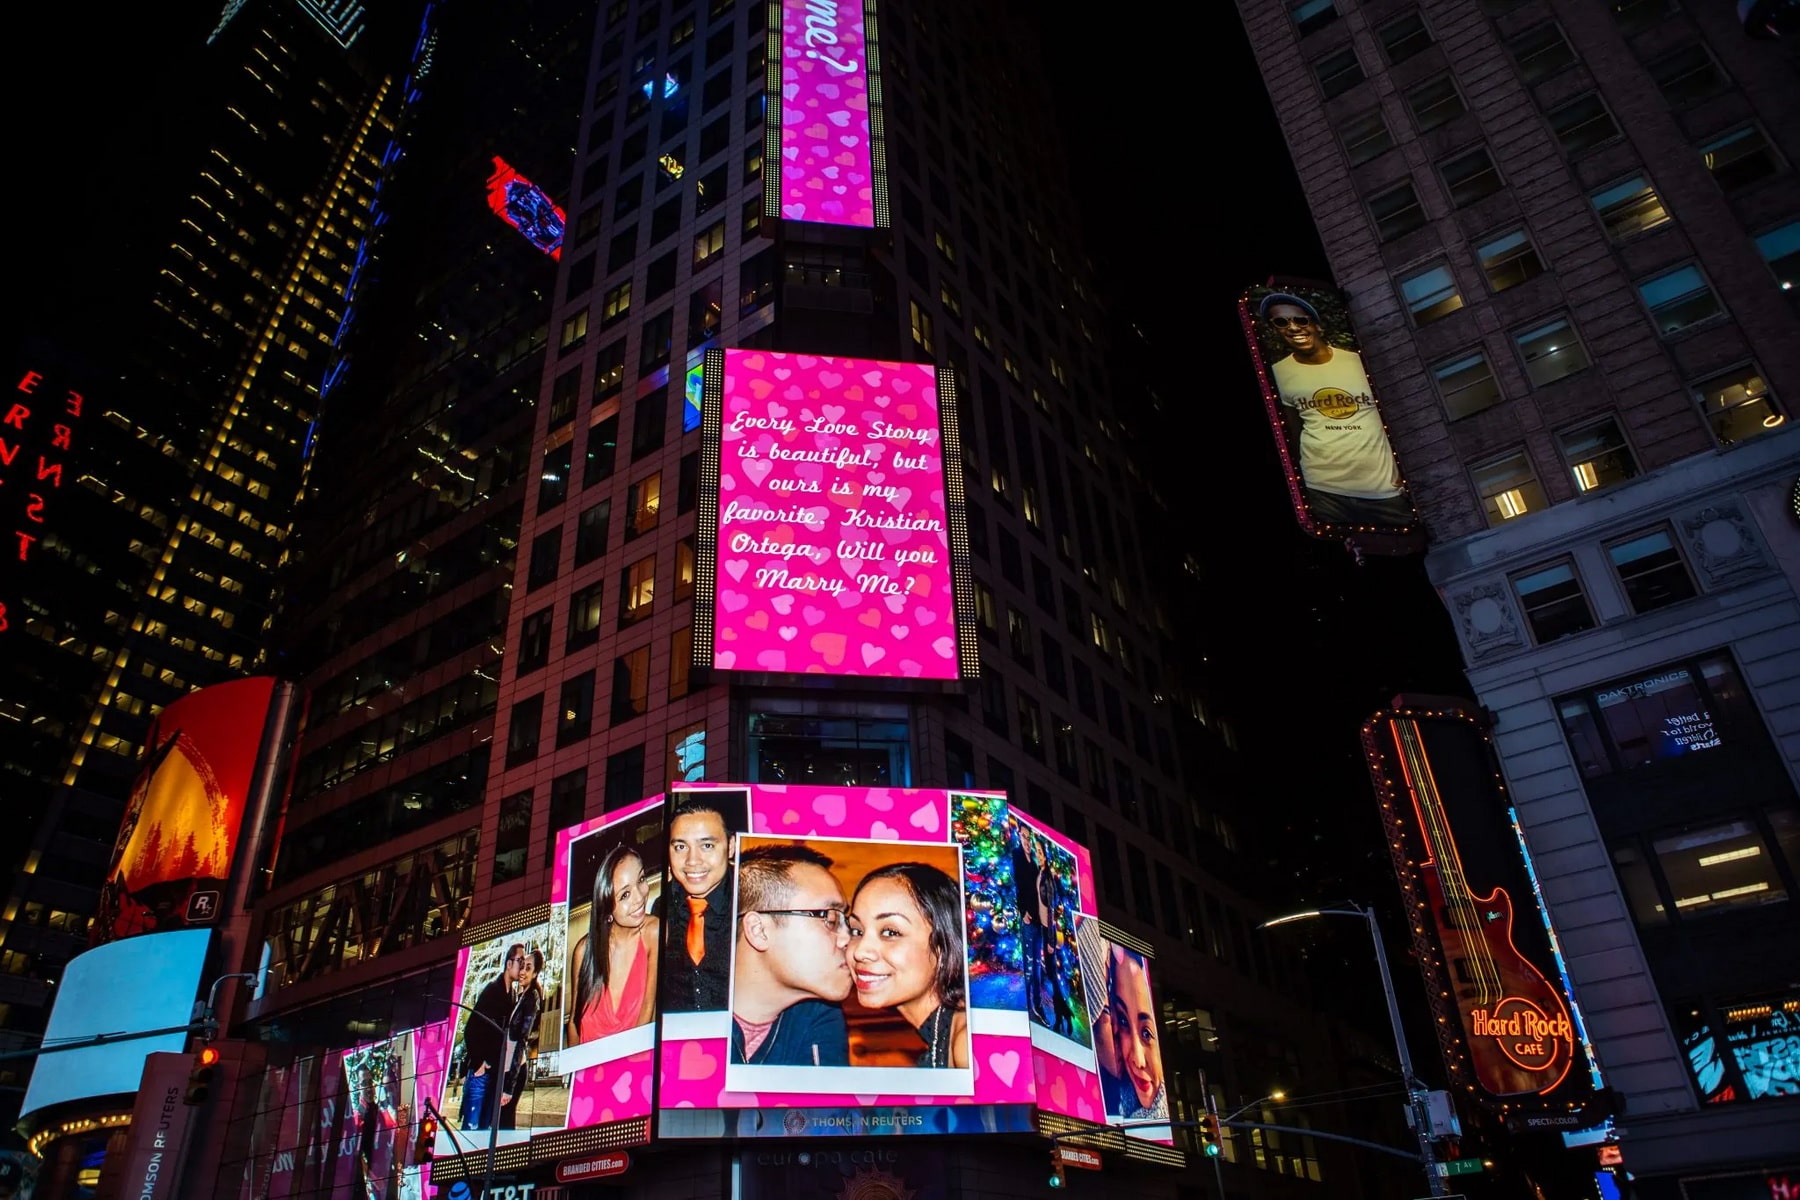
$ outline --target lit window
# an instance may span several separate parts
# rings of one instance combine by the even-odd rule
[[[649,615],[653,607],[655,556],[648,556],[632,564],[621,573],[620,628],[628,625]]]
[[[1800,277],[1800,221],[1792,221],[1757,236],[1755,240],[1758,249],[1774,274],[1778,287],[1792,299],[1800,296],[1795,284]]]
[[[1609,236],[1617,240],[1658,227],[1669,220],[1669,215],[1657,192],[1645,177],[1637,176],[1590,194],[1590,200]]]
[[[1458,292],[1454,278],[1447,265],[1437,264],[1400,279],[1401,292],[1416,325],[1424,325],[1463,307],[1463,301]]]
[[[629,541],[655,528],[659,520],[661,497],[661,472],[656,472],[632,484],[629,489],[625,525],[625,540]]]
[[[1527,373],[1536,386],[1544,386],[1587,368],[1591,363],[1569,320],[1560,317],[1513,335]]]
[[[1505,457],[1473,468],[1472,473],[1490,525],[1499,525],[1507,521],[1547,507],[1547,500],[1525,453],[1522,449]]]
[[[933,351],[932,320],[929,313],[925,312],[918,301],[909,301],[911,333],[914,343],[923,351],[929,354]]]
[[[1449,416],[1453,420],[1481,411],[1502,400],[1502,393],[1484,353],[1477,351],[1434,366],[1432,371]]]
[[[602,326],[609,326],[625,318],[629,314],[631,303],[632,283],[628,280],[605,292],[602,313]]]
[[[1513,582],[1535,642],[1540,645],[1593,628],[1595,623],[1572,564],[1561,562],[1515,577]]]
[[[566,319],[561,329],[560,349],[567,350],[579,345],[585,339],[588,325],[588,313],[585,308]]]
[[[1758,127],[1749,126],[1732,131],[1705,144],[1700,148],[1704,163],[1722,189],[1731,191],[1775,174],[1781,170],[1781,163],[1770,143]]]
[[[1702,408],[1703,414],[1720,445],[1730,445],[1754,438],[1781,426],[1786,419],[1760,372],[1754,365],[1744,365],[1692,385],[1694,393]]]
[[[1667,529],[1656,529],[1610,545],[1608,552],[1633,612],[1642,614],[1694,597],[1696,590],[1680,552]]]
[[[954,263],[956,259],[956,255],[954,245],[943,231],[939,229],[934,232],[935,243],[938,251],[947,261]]]
[[[1658,867],[1666,880],[1679,920],[1743,908],[1758,907],[1787,900],[1787,892],[1771,852],[1755,822],[1747,818],[1689,828],[1654,839],[1652,843]]]
[[[1616,420],[1608,419],[1560,434],[1558,440],[1563,454],[1570,467],[1577,490],[1587,492],[1635,477],[1638,472],[1635,461]]]
[[[1484,273],[1492,290],[1498,292],[1524,282],[1542,273],[1543,264],[1527,233],[1521,229],[1505,233],[1480,245],[1477,251]]]
[[[1723,313],[1723,307],[1696,266],[1689,265],[1664,272],[1638,284],[1638,291],[1662,335],[1666,337],[1707,321]]]

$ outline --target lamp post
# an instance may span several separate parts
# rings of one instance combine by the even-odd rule
[[[1348,903],[1347,907],[1308,910],[1289,914],[1263,922],[1260,927],[1266,929],[1315,917],[1332,916],[1356,917],[1365,923],[1372,940],[1407,1097],[1407,1106],[1418,1141],[1429,1188],[1433,1197],[1448,1196],[1445,1181],[1438,1175],[1427,1118],[1424,1088],[1415,1074],[1403,1028],[1384,944],[1373,908]]]
[[[497,1150],[497,1135],[502,1093],[494,1088],[504,1085],[505,1064],[495,1064],[489,1068],[499,1078],[490,1078],[489,1085],[492,1102],[492,1114],[488,1124],[489,1137],[482,1193],[479,1200],[487,1200],[491,1193]],[[426,1000],[438,1000],[460,1009],[486,1022],[501,1035],[503,1048],[507,1040],[506,1028],[491,1017],[469,1006],[442,996],[425,996]],[[483,1107],[487,1107],[487,1101],[484,1097]]]

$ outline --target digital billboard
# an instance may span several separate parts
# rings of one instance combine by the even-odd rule
[[[30,1078],[20,1115],[66,1101],[138,1091],[147,1054],[183,1052],[212,932],[202,928],[152,934],[102,945],[77,956],[64,968],[44,1037],[44,1044],[169,1029],[179,1032],[54,1052],[44,1057]]]
[[[1150,979],[1151,957],[1145,949],[1125,943],[1123,934],[1095,918],[1083,916],[1077,935],[1086,984],[1084,999],[1093,1026],[1102,1101],[1108,1123],[1128,1126],[1128,1136],[1171,1143],[1173,1128],[1146,1123],[1169,1119],[1169,1108],[1161,1054],[1161,1032]]]
[[[1430,996],[1446,996],[1455,1018],[1438,1022],[1441,1046],[1453,1078],[1507,1102],[1539,1102],[1539,1097],[1577,1105],[1588,1098],[1586,1054],[1551,931],[1532,883],[1521,840],[1483,733],[1472,718],[1456,711],[1395,709],[1376,714],[1362,729],[1364,748],[1388,833],[1392,857],[1413,919],[1415,949]]]
[[[934,680],[973,678],[979,671],[960,471],[945,466],[959,463],[952,373],[922,364],[735,349],[707,352],[696,594],[713,597],[710,614],[694,623],[694,666],[721,670]]]
[[[865,228],[885,228],[889,223],[880,109],[881,98],[874,0],[777,0],[770,17],[778,16],[781,37],[768,40],[765,172],[765,217]]]
[[[666,1137],[757,1137],[918,1134],[1030,1129],[1033,1104],[1099,1122],[1105,1118],[1075,936],[1076,913],[1092,909],[1092,876],[1086,853],[1011,809],[1003,794],[921,789],[702,784],[673,789],[667,800],[671,900],[666,907],[657,1128]]]
[[[429,1160],[419,1158],[419,1135],[431,1117],[425,1101],[441,1091],[450,1054],[450,1022],[443,1022],[342,1051],[342,1060],[349,1169],[340,1173],[354,1176],[355,1194],[368,1200],[424,1200],[430,1169]]]
[[[1347,297],[1333,287],[1295,282],[1286,286],[1258,285],[1244,291],[1237,306],[1286,472],[1296,516],[1307,533],[1385,552],[1406,552],[1415,548],[1421,525],[1394,453],[1350,318]]]
[[[245,808],[254,780],[275,682],[271,677],[253,677],[210,686],[177,699],[153,719],[102,890],[93,936],[96,944],[127,936],[213,923],[221,908]]]
[[[522,176],[501,157],[492,158],[493,171],[485,183],[489,208],[545,254],[559,261],[566,227],[566,214],[541,187]]]

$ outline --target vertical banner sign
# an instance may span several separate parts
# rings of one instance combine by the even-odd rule
[[[880,110],[880,90],[874,0],[772,0],[769,24],[780,29],[780,39],[769,38],[765,189],[766,217],[865,228],[886,228],[889,224]]]
[[[1417,549],[1421,525],[1392,448],[1342,292],[1326,286],[1296,284],[1279,288],[1271,284],[1251,287],[1240,296],[1238,310],[1286,472],[1295,513],[1303,529],[1316,537],[1355,541],[1359,548],[1388,553],[1407,553]]]
[[[1572,1010],[1566,998],[1554,938],[1537,900],[1518,831],[1506,820],[1507,804],[1481,730],[1464,714],[1397,710],[1378,713],[1363,729],[1364,746],[1415,934],[1415,947],[1435,1008],[1454,1006],[1454,1014],[1439,1011],[1440,1040],[1451,1075],[1505,1101],[1539,1103],[1539,1097],[1577,1105],[1588,1098]]]
[[[186,695],[161,711],[153,722],[104,884],[93,935],[95,944],[138,934],[210,924],[217,918],[260,752],[275,679],[254,677],[220,684]]]
[[[695,666],[726,670],[940,680],[975,677],[979,673],[959,471],[945,467],[958,463],[952,374],[929,365],[737,349],[709,352],[697,579],[702,595],[716,593],[711,622],[695,622]]]
[[[0,512],[4,512],[0,561],[6,565],[0,576],[10,581],[21,580],[40,554],[44,537],[60,505],[66,461],[73,449],[85,402],[81,392],[46,377],[43,371],[24,369],[16,372],[13,390],[0,409]],[[17,607],[21,598],[10,585],[0,593],[0,635],[22,629],[23,612]]]
[[[135,1099],[127,1147],[123,1194],[138,1200],[164,1200],[175,1195],[180,1179],[181,1160],[189,1119],[196,1110],[184,1103],[184,1090],[195,1061],[195,1054],[160,1052],[145,1056],[141,1083]]]

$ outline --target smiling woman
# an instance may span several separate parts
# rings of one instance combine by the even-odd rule
[[[862,879],[851,902],[849,959],[859,1003],[866,1008],[893,1008],[927,1044],[916,1060],[919,1067],[967,1067],[968,1056],[965,968],[961,890],[954,879],[929,864],[907,862],[881,868]]]

